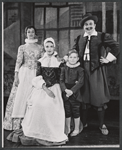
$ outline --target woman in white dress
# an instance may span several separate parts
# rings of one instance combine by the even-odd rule
[[[36,76],[37,62],[38,59],[43,56],[43,48],[41,45],[37,44],[38,40],[39,39],[35,39],[36,34],[36,30],[34,26],[27,26],[25,29],[25,34],[27,38],[26,40],[25,38],[25,44],[19,46],[18,51],[16,63],[15,68],[15,74],[14,81],[10,95],[7,103],[5,115],[3,122],[3,128],[7,130],[12,130],[19,129],[20,127],[21,122],[24,117],[26,109],[26,100],[31,91],[31,83],[32,79]]]
[[[35,140],[37,144],[50,145],[60,145],[65,144],[68,139],[65,133],[64,134],[65,122],[65,115],[62,97],[61,95],[61,91],[59,83],[60,74],[60,70],[59,65],[60,67],[61,62],[58,61],[56,55],[55,57],[56,52],[54,52],[55,43],[53,39],[51,38],[47,38],[44,42],[44,47],[46,51],[46,52],[42,58],[37,61],[39,61],[38,65],[37,76],[32,80],[33,90],[27,101],[28,101],[27,110],[24,118],[22,122],[22,126],[23,134],[22,134],[18,131],[14,132],[9,135],[7,139],[13,141],[17,141],[17,139],[15,140],[14,138],[19,136],[19,138],[22,144],[27,145],[31,145],[33,144]]]

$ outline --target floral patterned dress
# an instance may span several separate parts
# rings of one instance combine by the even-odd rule
[[[31,40],[25,39],[26,44],[19,46],[18,51],[18,53],[15,67],[15,71],[19,72],[18,73],[19,79],[19,84],[17,88],[13,82],[13,84],[11,92],[7,103],[5,115],[3,122],[3,128],[7,130],[12,130],[19,129],[21,124],[22,118],[24,118],[25,113],[26,109],[26,101],[27,97],[31,91],[31,86],[32,86],[31,82],[32,80],[36,75],[37,64],[37,60],[43,55],[43,48],[42,46],[37,44],[37,39],[29,41]]]

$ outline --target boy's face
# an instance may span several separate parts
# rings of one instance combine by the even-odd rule
[[[68,58],[69,63],[72,65],[76,64],[79,59],[78,55],[75,53],[71,53],[69,57]]]
[[[92,33],[95,29],[96,25],[93,20],[87,20],[84,24],[83,28],[86,33],[90,35],[92,34]]]
[[[54,44],[50,42],[48,42],[45,44],[45,48],[47,55],[51,56],[52,54],[53,56],[54,50]]]

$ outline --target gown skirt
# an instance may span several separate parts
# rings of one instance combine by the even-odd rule
[[[27,106],[26,104],[26,100],[31,91],[32,87],[31,81],[36,75],[36,69],[30,69],[27,67],[21,66],[21,67],[19,71],[19,83],[18,87],[13,83],[12,89],[7,103],[6,108],[5,116],[3,122],[3,128],[7,130],[15,130],[20,128],[21,118],[23,118],[25,114],[25,111]]]
[[[33,89],[27,101],[27,110],[23,121],[22,122],[22,132],[20,131],[15,132],[10,134],[7,139],[13,141],[16,139],[12,139],[15,137],[15,134],[17,138],[17,132],[19,132],[20,136],[18,134],[19,138],[15,140],[17,141],[19,139],[23,145],[30,145],[36,141],[36,143],[44,145],[58,145],[65,144],[65,143],[68,139],[65,133],[64,134],[65,122],[65,115],[62,97],[61,96],[61,90],[59,84],[56,84],[48,88],[55,94],[55,98],[50,98],[52,97],[48,96],[46,92],[41,88],[38,89],[33,87]]]

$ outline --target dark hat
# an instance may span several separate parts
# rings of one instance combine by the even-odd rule
[[[83,27],[84,23],[88,20],[94,20],[95,24],[96,22],[97,24],[98,20],[97,16],[91,15],[93,14],[87,13],[89,14],[85,14],[82,18],[80,22],[80,26]]]

